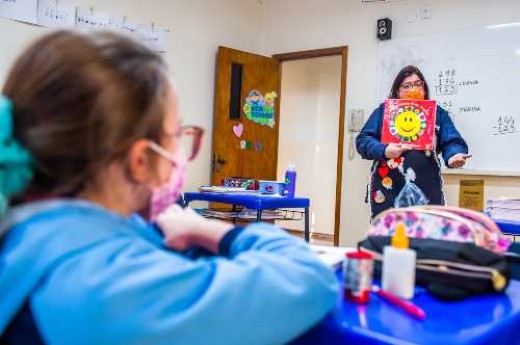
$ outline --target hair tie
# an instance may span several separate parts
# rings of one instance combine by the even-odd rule
[[[32,161],[30,153],[13,137],[13,106],[11,101],[3,95],[0,95],[0,215],[4,213],[8,205],[8,198],[23,191],[27,186],[32,177],[31,162]]]

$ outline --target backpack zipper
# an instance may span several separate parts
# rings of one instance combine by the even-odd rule
[[[460,263],[456,263],[439,260],[429,259],[420,259],[416,261],[416,268],[429,271],[446,273],[452,275],[482,279],[491,280],[493,286],[496,291],[502,291],[505,287],[507,283],[507,279],[496,269],[480,266],[471,265]],[[361,247],[362,250],[368,252],[373,255],[374,259],[382,262],[382,255],[376,252]]]

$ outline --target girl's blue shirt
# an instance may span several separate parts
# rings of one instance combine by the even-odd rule
[[[323,318],[333,306],[337,298],[338,284],[333,272],[319,261],[304,242],[271,225],[259,223],[248,226],[236,235],[229,247],[229,257],[219,256],[192,258],[164,247],[161,235],[139,217],[122,217],[87,202],[68,200],[56,200],[26,205],[11,210],[0,224],[1,245],[0,250],[0,335],[24,305],[28,305],[43,341],[54,344],[280,344],[288,342]]]

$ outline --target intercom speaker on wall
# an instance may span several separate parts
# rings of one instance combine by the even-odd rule
[[[348,112],[349,118],[347,122],[349,132],[357,132],[361,131],[362,127],[364,126],[365,120],[364,121],[365,115],[365,110],[363,109],[349,109]]]
[[[392,21],[388,18],[377,19],[377,38],[380,40],[386,40],[391,39],[392,25]]]

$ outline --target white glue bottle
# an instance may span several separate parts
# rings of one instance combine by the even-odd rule
[[[383,256],[383,260],[382,283],[383,289],[405,299],[410,299],[414,296],[415,274],[416,251],[409,249],[409,240],[406,234],[406,228],[405,223],[401,222],[396,225],[396,228],[391,240],[391,246],[384,247]]]

